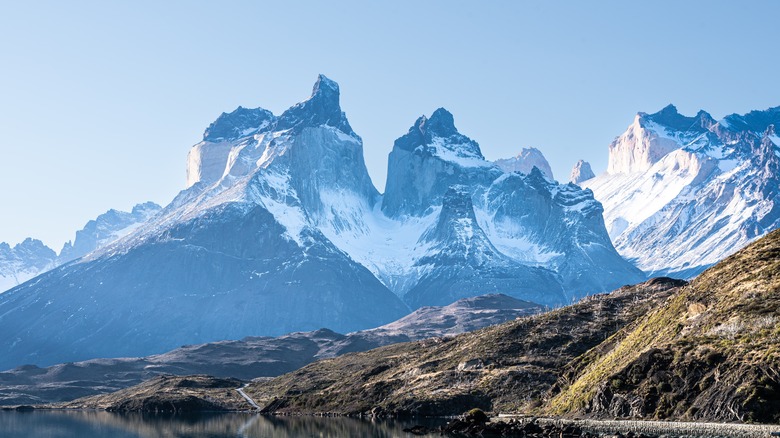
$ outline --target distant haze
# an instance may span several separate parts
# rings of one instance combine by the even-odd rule
[[[478,141],[488,160],[517,155],[523,147],[536,147],[545,154],[557,179],[565,181],[577,159],[588,159],[597,175],[606,169],[607,145],[630,124],[636,111],[655,112],[672,102],[686,116],[705,108],[715,117],[780,105],[777,83],[778,59],[774,52],[780,1],[749,2],[659,1],[651,5],[633,2],[497,2],[401,1],[384,3],[299,1],[295,2],[64,2],[6,3],[0,10],[0,44],[4,65],[0,72],[0,240],[14,244],[31,235],[58,250],[86,221],[111,208],[126,209],[144,200],[166,205],[185,184],[185,154],[217,116],[238,106],[267,108],[276,114],[308,96],[318,73],[324,73],[341,85],[342,106],[354,130],[363,138],[367,165],[375,185],[382,192],[392,142],[405,133],[417,117],[443,106],[453,113],[459,131]]]

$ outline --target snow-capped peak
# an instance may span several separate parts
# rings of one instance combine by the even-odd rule
[[[395,141],[394,148],[436,158],[464,167],[480,167],[493,166],[485,160],[477,142],[459,133],[454,124],[454,119],[451,113],[443,108],[439,108],[428,118],[424,115],[418,118],[407,134]]]
[[[674,105],[670,104],[658,112],[651,114],[641,112],[636,115],[634,121],[622,135],[615,139],[609,147],[609,159],[607,173],[612,174],[629,174],[646,171],[667,154],[677,149],[686,148],[693,150],[707,150],[713,147],[716,138],[710,131],[716,123],[709,114],[704,111],[699,111],[695,117],[687,117],[680,114]]]
[[[12,247],[5,242],[0,242],[0,294],[11,288],[55,266],[56,253],[39,240],[30,238],[26,238],[23,242],[19,243]]]
[[[187,179],[187,188],[199,183],[207,186],[227,178],[240,178],[253,173],[256,169],[266,167],[277,158],[285,154],[291,144],[285,140],[291,138],[309,128],[315,129],[324,128],[327,133],[312,134],[307,137],[326,135],[361,148],[362,140],[351,128],[345,114],[339,106],[339,84],[320,74],[309,98],[292,106],[277,117],[262,109],[252,110],[240,108],[229,114],[224,114],[207,129],[204,141],[195,145],[188,154]],[[257,126],[258,116],[263,121]],[[228,135],[223,132],[236,134]]]
[[[581,184],[591,189],[605,208],[604,218],[616,247],[624,256],[637,261],[639,268],[659,274],[693,275],[780,224],[777,195],[780,155],[772,125],[780,122],[780,107],[740,115],[732,114],[717,122],[705,111],[700,111],[693,117],[685,117],[671,105],[654,114],[639,113],[630,127],[610,145],[609,171]]]

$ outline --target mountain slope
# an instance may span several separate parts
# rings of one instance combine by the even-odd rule
[[[548,179],[537,168],[529,173],[507,172],[484,159],[478,143],[457,131],[452,114],[440,107],[429,117],[421,116],[403,137],[397,139],[389,156],[386,191],[372,211],[365,204],[341,197],[341,212],[322,227],[323,231],[333,243],[370,270],[387,286],[412,306],[445,304],[461,297],[497,292],[547,305],[558,306],[588,294],[610,290],[621,285],[644,280],[644,275],[620,257],[612,246],[603,224],[600,206],[589,192],[572,185],[562,185]]]
[[[74,242],[66,242],[58,256],[57,264],[60,265],[84,256],[117,240],[129,234],[134,230],[150,220],[163,209],[160,206],[152,202],[134,205],[130,212],[119,211],[112,209],[100,215],[95,219],[88,222],[81,230],[77,231]]]
[[[681,116],[672,105],[654,114],[639,113],[628,130],[610,145],[609,167],[606,173],[580,183],[584,187],[592,189],[596,198],[604,204],[606,225],[618,251],[627,258],[636,261],[638,267],[654,275],[669,274],[691,277],[730,254],[780,225],[779,191],[780,177],[780,140],[775,133],[775,125],[780,123],[780,108],[752,112],[743,116],[731,115],[718,122],[702,110],[694,117]]]
[[[415,264],[423,273],[416,284],[405,295],[406,301],[413,307],[424,305],[443,305],[473,294],[475,290],[492,293],[511,291],[513,295],[535,300],[541,303],[554,305],[566,301],[564,291],[555,273],[543,268],[525,266],[499,252],[492,244],[483,230],[479,227],[469,193],[450,188],[443,196],[441,209],[437,223],[421,239],[431,247],[431,254],[418,259]]]
[[[564,366],[662,302],[684,282],[657,279],[632,287],[627,287],[609,294],[590,297],[580,303],[535,316],[524,318],[451,338],[441,338],[389,346],[370,351],[317,362],[291,373],[266,382],[253,383],[245,390],[268,411],[289,412],[388,413],[426,415],[453,415],[475,407],[502,412],[527,411],[538,405],[540,399],[556,382]]]
[[[124,238],[76,262],[50,272],[5,294],[0,302],[0,329],[8,334],[0,344],[5,354],[0,360],[0,369],[31,362],[41,365],[99,357],[140,356],[167,351],[179,345],[240,338],[250,335],[274,335],[326,327],[345,332],[379,326],[407,314],[409,309],[365,268],[353,261],[312,225],[333,206],[322,194],[329,190],[341,191],[371,206],[377,195],[365,169],[360,138],[353,133],[339,107],[339,90],[335,83],[321,75],[310,97],[240,138],[227,140],[231,145],[223,173],[217,181],[197,180],[151,221]],[[200,159],[199,165],[213,169],[213,164]],[[204,144],[210,143],[212,128],[205,136]],[[189,175],[208,175],[192,170]]]
[[[295,370],[318,359],[334,357],[350,352],[363,351],[385,345],[437,336],[449,336],[508,321],[519,317],[541,312],[543,307],[502,295],[487,295],[474,298],[463,299],[444,307],[425,307],[385,326],[344,335],[325,329],[309,332],[298,332],[276,337],[250,337],[238,340],[183,346],[162,354],[138,358],[95,359],[40,368],[30,365],[16,368],[0,373],[0,405],[40,404],[66,401],[85,396],[110,392],[138,384],[159,375],[181,375],[205,374],[222,378],[236,378],[247,381],[259,377],[271,377]]]
[[[572,367],[562,385],[565,389],[549,403],[548,412],[567,413],[574,412],[607,416],[731,421],[780,422],[780,375],[776,369],[780,359],[780,327],[777,316],[780,312],[780,231],[775,231],[703,273],[666,303],[640,320],[636,327],[618,334],[611,345],[592,351]]]

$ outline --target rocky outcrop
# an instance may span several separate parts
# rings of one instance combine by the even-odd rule
[[[579,160],[573,167],[571,172],[569,181],[574,184],[579,184],[584,181],[588,180],[595,177],[590,165],[587,161]]]
[[[253,406],[236,390],[244,383],[236,379],[224,379],[198,375],[185,377],[161,376],[150,380],[142,384],[110,394],[95,396],[56,406],[60,408],[73,409],[101,409],[113,412],[136,412],[156,414],[182,414],[198,412],[239,411],[253,410]]]

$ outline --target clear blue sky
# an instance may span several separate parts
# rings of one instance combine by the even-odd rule
[[[377,187],[384,187],[386,159],[393,142],[420,116],[442,106],[453,112],[459,131],[478,141],[489,159],[515,155],[522,147],[537,146],[547,157],[558,180],[566,180],[571,166],[579,157],[591,161],[597,174],[606,168],[607,144],[630,124],[636,111],[655,112],[670,102],[691,116],[702,107],[717,117],[780,105],[778,45],[780,41],[780,2],[692,1],[617,2],[427,1],[368,2],[364,1],[93,1],[0,1],[0,240],[15,244],[27,236],[37,237],[57,249],[90,219],[110,208],[125,209],[148,199],[165,205],[185,184],[185,156],[213,118],[238,106],[267,108],[277,114],[308,95],[318,73],[324,73],[341,84],[343,106],[355,131],[363,137],[367,164]]]

